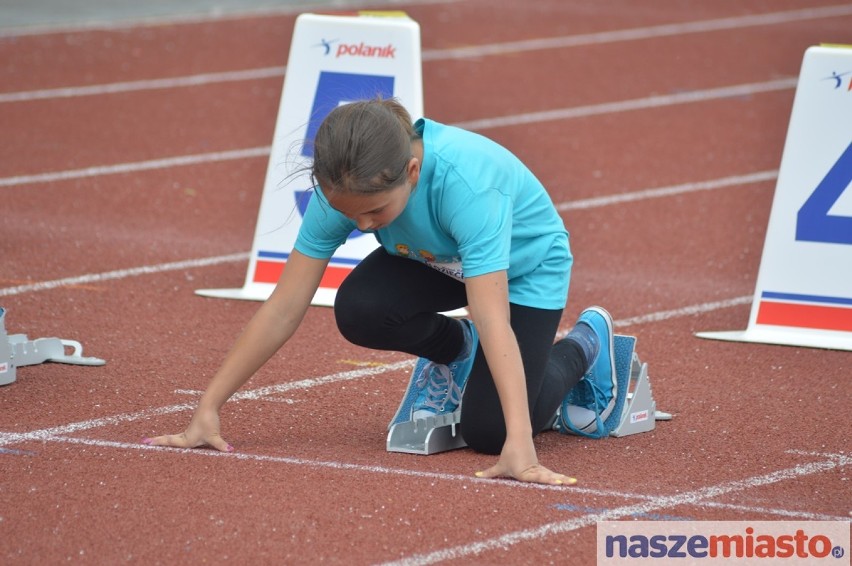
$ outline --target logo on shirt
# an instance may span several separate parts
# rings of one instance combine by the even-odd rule
[[[395,245],[397,255],[418,261],[442,273],[460,281],[464,281],[464,277],[461,259],[459,256],[438,256],[427,250],[422,249],[414,250],[407,244],[401,243]]]

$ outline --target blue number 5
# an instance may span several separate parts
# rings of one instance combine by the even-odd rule
[[[798,212],[796,235],[796,240],[829,243],[852,245],[852,217],[831,215],[829,211],[852,182],[852,142],[842,154],[803,205]]]

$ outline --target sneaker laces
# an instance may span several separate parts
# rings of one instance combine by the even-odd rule
[[[599,415],[605,410],[608,403],[605,396],[606,395],[602,388],[598,384],[591,380],[587,380],[588,385],[592,389],[593,393],[593,397],[595,405],[596,410],[595,412]]]
[[[461,390],[452,378],[450,368],[446,365],[429,362],[416,382],[416,386],[421,389],[425,387],[426,397],[419,409],[428,407],[438,412],[443,411],[448,402],[454,403],[457,407],[461,400]]]
[[[591,394],[591,398],[593,402],[595,412],[600,416],[606,408],[610,401],[616,397],[618,391],[613,388],[607,387],[605,391],[595,380],[587,379],[585,375],[577,385],[585,384],[588,388]],[[609,395],[610,399],[607,399],[607,395]],[[588,408],[592,407],[584,407]]]

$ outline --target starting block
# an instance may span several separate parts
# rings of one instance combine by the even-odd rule
[[[653,396],[648,373],[647,363],[641,362],[635,350],[636,338],[631,336],[615,335],[614,340],[617,376],[618,398],[614,409],[604,426],[610,429],[609,436],[620,437],[654,430],[657,421],[672,420],[672,414],[656,410],[656,403]]]
[[[621,437],[653,430],[657,421],[672,420],[672,414],[657,410],[650,384],[647,363],[642,363],[635,351],[636,338],[631,336],[614,335],[618,395],[616,405],[604,424],[610,431],[609,436]],[[461,406],[454,413],[410,421],[411,407],[417,395],[417,390],[412,379],[395,416],[390,423],[386,446],[387,451],[426,455],[462,448],[467,446],[461,436]]]
[[[98,358],[82,356],[82,345],[77,341],[54,338],[42,338],[34,340],[29,340],[26,335],[20,334],[8,335],[5,326],[5,316],[6,310],[0,307],[0,386],[13,383],[16,379],[16,368],[48,362],[56,362],[77,365],[100,366],[106,364],[104,360]],[[66,353],[66,348],[72,348],[72,353]]]
[[[461,404],[454,412],[424,419],[410,420],[412,408],[420,391],[415,384],[415,377],[421,369],[421,365],[427,361],[421,358],[413,369],[410,381],[396,414],[390,422],[386,445],[389,452],[398,452],[427,455],[465,447],[466,443],[461,439],[460,429]]]
[[[387,439],[387,451],[426,455],[462,448],[467,446],[460,434],[460,419],[461,411],[460,407],[452,413],[424,419],[408,420],[391,425]]]

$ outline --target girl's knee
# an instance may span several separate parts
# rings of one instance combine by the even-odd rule
[[[383,312],[386,310],[386,306],[379,304],[368,295],[352,291],[346,288],[345,283],[337,291],[334,309],[335,318],[338,329],[343,337],[354,344],[373,348],[374,338],[381,336],[385,333]]]
[[[491,428],[480,427],[463,422],[461,434],[468,447],[477,452],[490,455],[500,455],[505,441],[505,433],[501,427]]]
[[[352,303],[342,302],[338,300],[335,304],[334,313],[337,326],[342,336],[352,343],[361,344],[361,337],[365,336],[368,332],[372,319],[357,303]]]

